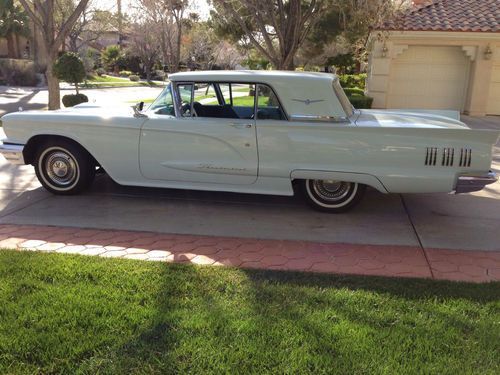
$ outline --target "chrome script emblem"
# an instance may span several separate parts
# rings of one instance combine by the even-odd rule
[[[294,101],[304,103],[305,105],[309,105],[313,103],[324,102],[324,100],[314,100],[308,99],[304,100],[298,99],[291,99]]]

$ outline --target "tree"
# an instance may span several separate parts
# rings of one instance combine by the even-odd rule
[[[144,22],[158,27],[161,48],[163,60],[170,72],[174,72],[179,69],[183,31],[185,18],[184,17],[185,12],[189,4],[189,0],[139,0],[140,12],[145,18]]]
[[[0,37],[4,37],[7,41],[8,53],[8,58],[20,58],[22,53],[18,49],[19,44],[18,40],[19,36],[28,36],[29,33],[28,16],[19,5],[15,5],[13,0],[0,0]]]
[[[54,74],[58,79],[75,85],[76,93],[79,94],[78,84],[84,80],[86,75],[83,63],[79,56],[73,52],[66,52],[59,57],[54,64],[53,69]]]
[[[133,56],[137,56],[140,60],[146,74],[146,78],[148,82],[151,80],[151,73],[153,68],[159,57],[161,49],[160,42],[156,30],[152,29],[150,25],[142,23],[137,23],[133,25],[129,41],[129,45],[128,49]]]
[[[325,8],[320,18],[309,34],[301,52],[305,64],[330,65],[335,56],[352,54],[360,59],[364,53],[366,44],[371,28],[393,16],[408,4],[408,0],[326,0]]]
[[[101,55],[101,59],[104,66],[108,69],[112,70],[116,72],[118,71],[118,65],[123,56],[122,50],[121,50],[120,46],[116,45],[111,45],[107,47],[106,47],[102,53]]]
[[[323,8],[324,0],[213,0],[215,9],[211,14],[216,23],[219,33],[239,43],[249,43],[277,69],[293,70],[295,66],[294,59],[298,50],[303,43],[308,34],[320,17]]]
[[[42,42],[40,47],[43,48],[47,57],[47,62],[44,71],[48,86],[49,96],[48,106],[50,110],[56,109],[60,109],[60,97],[59,82],[53,71],[53,65],[57,57],[59,50],[62,46],[67,35],[86,7],[89,0],[80,0],[76,6],[72,11],[68,12],[68,16],[61,20],[60,26],[55,21],[56,0],[46,0],[42,2],[41,0],[19,0],[33,23],[38,29],[42,36],[41,40]]]

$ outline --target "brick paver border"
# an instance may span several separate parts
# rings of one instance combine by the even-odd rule
[[[265,269],[398,277],[428,278],[475,282],[500,281],[500,251],[475,251],[432,249],[423,249],[419,247],[382,245],[365,245],[276,240],[266,240],[239,238],[168,234],[114,230],[87,229],[67,227],[23,225],[10,225],[0,225],[0,248],[68,253],[143,260],[188,263],[203,265],[228,266]]]

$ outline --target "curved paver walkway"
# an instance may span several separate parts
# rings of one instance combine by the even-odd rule
[[[429,249],[407,246],[361,245],[323,243],[299,241],[264,240],[239,238],[181,235],[171,235],[148,232],[118,231],[49,226],[0,225],[0,248],[80,254],[143,260],[172,262],[268,269],[401,277],[429,278],[476,282],[500,281],[500,252]]]

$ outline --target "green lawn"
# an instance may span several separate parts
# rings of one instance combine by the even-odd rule
[[[500,374],[500,283],[478,285],[418,280],[331,276],[315,274],[255,271],[63,255],[2,250],[0,257],[0,373],[161,374],[165,373],[220,374],[273,373],[310,374]]]
[[[135,82],[129,80],[128,78],[116,77],[105,75],[100,76],[93,76],[88,79],[81,87],[109,87],[132,86],[156,86],[156,83],[152,82],[147,82],[143,81]]]

